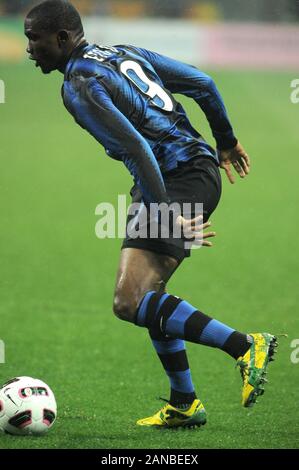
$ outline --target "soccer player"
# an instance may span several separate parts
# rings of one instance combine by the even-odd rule
[[[118,45],[113,47],[97,46],[86,41],[79,13],[69,2],[62,0],[47,0],[30,10],[25,20],[25,34],[29,40],[27,51],[45,75],[57,69],[64,75],[62,97],[65,106],[77,123],[97,139],[109,156],[123,162],[134,178],[134,186],[131,193],[134,202],[140,202],[140,213],[128,217],[126,238],[123,243],[117,277],[113,310],[118,318],[148,329],[153,346],[170,381],[170,398],[164,407],[152,416],[137,421],[138,425],[163,427],[198,426],[206,422],[206,412],[194,389],[185,346],[185,340],[220,349],[237,361],[242,377],[242,404],[247,408],[255,403],[257,396],[262,395],[267,365],[272,358],[277,344],[274,336],[268,333],[243,334],[203,313],[190,303],[166,291],[167,282],[185,258],[190,256],[190,246],[185,245],[187,240],[211,247],[209,239],[216,234],[209,230],[209,217],[215,209],[221,196],[221,179],[219,166],[225,171],[230,183],[234,182],[232,166],[241,178],[248,176],[250,164],[249,157],[235,136],[222,99],[212,79],[196,68],[142,48],[129,45]],[[189,203],[194,208],[196,203],[203,203],[203,214],[199,215],[192,209],[188,217],[176,214],[171,227],[181,227],[181,236],[175,238],[173,228],[165,238],[161,235],[166,223],[158,210],[154,219],[160,230],[157,237],[133,237],[130,227],[140,224],[140,214],[152,204],[165,205]],[[193,98],[206,115],[216,142],[216,152],[192,126],[181,104],[174,99],[173,92]],[[149,216],[145,221],[149,226],[154,220]]]

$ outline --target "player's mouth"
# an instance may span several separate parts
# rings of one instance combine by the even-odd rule
[[[39,67],[40,65],[40,64],[37,59],[36,60],[33,56],[29,56],[29,59],[33,61],[35,61],[35,67]]]

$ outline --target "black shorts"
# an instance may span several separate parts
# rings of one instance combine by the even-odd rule
[[[189,203],[193,208],[196,203],[203,203],[203,212],[204,222],[206,222],[217,206],[221,196],[221,177],[218,165],[212,157],[199,156],[193,158],[186,162],[179,162],[177,168],[168,172],[163,174],[166,190],[171,202],[179,203],[182,208],[182,203]],[[163,255],[167,255],[176,259],[180,262],[186,257],[190,256],[190,248],[186,248],[186,244],[184,238],[175,238],[170,235],[168,238],[139,238],[131,238],[128,234],[128,229],[127,234],[122,246],[122,248],[135,248],[147,250]],[[131,189],[132,203],[138,203],[142,201],[142,196],[139,187],[135,186]],[[134,216],[129,215],[127,219],[127,227]],[[191,215],[193,218],[194,214],[192,211]]]

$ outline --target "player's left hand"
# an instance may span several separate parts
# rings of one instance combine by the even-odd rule
[[[181,227],[185,238],[190,239],[190,243],[192,240],[192,244],[210,247],[214,245],[206,239],[210,238],[215,237],[217,233],[209,231],[204,233],[204,230],[210,228],[212,223],[209,221],[203,224],[203,217],[204,216],[200,215],[192,219],[186,219],[180,215],[176,220],[176,224]]]
[[[232,165],[241,178],[245,177],[249,174],[250,168],[250,159],[248,155],[245,151],[241,144],[238,142],[234,148],[227,150],[218,150],[218,154],[220,162],[220,167],[224,169],[229,180],[232,185],[235,181],[232,171],[231,166]]]

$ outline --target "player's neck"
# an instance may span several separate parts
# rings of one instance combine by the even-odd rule
[[[85,38],[83,38],[77,41],[78,42],[73,43],[68,52],[65,59],[58,68],[58,72],[59,70],[63,75],[65,72],[65,70],[68,63],[70,59],[76,50],[84,45],[88,45],[88,43]]]

